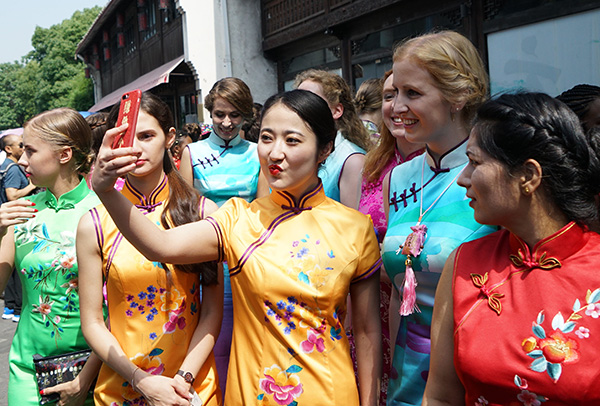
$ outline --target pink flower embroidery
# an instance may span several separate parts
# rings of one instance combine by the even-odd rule
[[[46,316],[49,315],[52,309],[52,305],[54,304],[54,301],[50,301],[49,296],[44,296],[46,297],[39,296],[39,305],[33,304],[33,308],[32,312],[35,313],[40,313],[42,316],[42,320],[46,322]]]
[[[517,399],[522,402],[525,406],[540,406],[541,404],[540,400],[538,400],[537,395],[534,393],[530,392],[527,390],[522,390],[520,394],[518,396],[517,394]]]
[[[582,326],[575,331],[575,334],[581,339],[589,338],[590,334],[589,333],[590,330]]]
[[[277,365],[274,365],[270,368],[265,368],[264,374],[265,378],[259,381],[260,388],[268,394],[273,396],[273,400],[279,405],[288,405],[291,403],[303,393],[303,388],[298,375],[291,373],[290,375],[284,371]]]
[[[595,303],[597,304],[591,304],[587,305],[585,312],[585,314],[592,317],[596,319],[600,317],[600,303]]]
[[[318,332],[310,328],[307,332],[307,340],[302,341],[300,344],[301,348],[304,353],[312,353],[315,348],[316,348],[318,352],[322,353],[325,349],[324,342],[323,338],[319,337]]]
[[[475,406],[485,406],[489,404],[489,402],[482,396],[480,396],[475,403]]]
[[[184,311],[186,307],[184,299],[181,305],[178,309],[169,312],[169,320],[163,326],[163,332],[169,334],[174,333],[177,327],[182,330],[186,327],[186,322],[185,317],[179,317]]]

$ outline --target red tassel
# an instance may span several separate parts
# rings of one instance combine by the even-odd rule
[[[402,316],[407,316],[415,312],[420,312],[420,311],[416,303],[416,289],[417,283],[414,271],[412,268],[412,261],[409,255],[405,263],[406,269],[405,276],[403,286],[403,290],[402,294],[403,296],[401,305],[398,313]]]

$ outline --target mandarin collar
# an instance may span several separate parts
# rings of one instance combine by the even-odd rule
[[[425,156],[426,161],[430,168],[435,172],[446,172],[462,165],[468,162],[468,158],[466,154],[468,136],[466,139],[445,153],[440,157],[438,162],[432,157],[428,147]]]
[[[558,268],[562,266],[561,262],[581,249],[585,244],[587,240],[584,227],[574,222],[571,222],[566,225],[556,232],[542,239],[532,249],[520,238],[511,232],[509,241],[511,253],[510,258],[514,265],[518,267],[549,269]]]
[[[126,179],[125,184],[122,190],[122,194],[126,197],[137,207],[147,212],[151,212],[161,205],[168,199],[169,195],[168,178],[164,174],[162,179],[158,186],[151,192],[149,196],[145,196],[139,191]]]
[[[309,210],[323,202],[326,198],[321,181],[319,178],[319,182],[316,187],[308,191],[299,199],[299,203],[295,205],[293,196],[289,193],[284,191],[273,191],[270,195],[270,197],[273,202],[284,210],[289,210],[294,212],[297,214],[302,211]]]
[[[401,153],[398,149],[397,144],[395,147],[395,153],[396,163],[399,164],[406,162],[407,162],[418,156],[422,154],[426,151],[426,148],[424,148],[414,151],[406,156],[407,157],[403,157]]]
[[[85,198],[90,192],[90,191],[84,179],[82,178],[77,186],[73,189],[61,195],[58,199],[46,188],[45,194],[45,205],[55,211],[74,209],[76,204]]]
[[[226,149],[234,147],[241,143],[242,139],[239,133],[233,138],[231,140],[227,141],[219,137],[213,129],[208,138],[209,141],[217,146],[221,148],[225,148]]]

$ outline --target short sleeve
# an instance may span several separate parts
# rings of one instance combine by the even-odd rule
[[[359,252],[359,256],[356,270],[351,283],[355,283],[368,278],[380,269],[381,265],[381,258],[379,245],[370,217],[368,217],[368,221],[364,221],[364,225],[362,234],[359,234],[359,247],[363,248]]]
[[[231,198],[223,204],[223,206],[206,218],[214,228],[217,235],[219,256],[217,261],[220,262],[226,260],[231,263],[234,259],[229,242],[229,238],[235,225],[240,220],[240,216],[244,216],[244,211],[247,207],[248,203],[243,199],[237,198]]]
[[[3,185],[6,190],[8,188],[21,189],[28,185],[27,179],[18,165],[15,164],[10,166],[7,171],[3,180]]]

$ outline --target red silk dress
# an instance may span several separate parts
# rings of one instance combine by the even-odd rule
[[[569,223],[559,231],[537,243],[532,250],[514,234],[504,230],[462,245],[456,253],[453,284],[454,310],[454,361],[458,376],[466,390],[465,405],[600,405],[600,391],[597,386],[600,379],[600,276],[598,269],[600,258],[600,236],[574,223]]]

